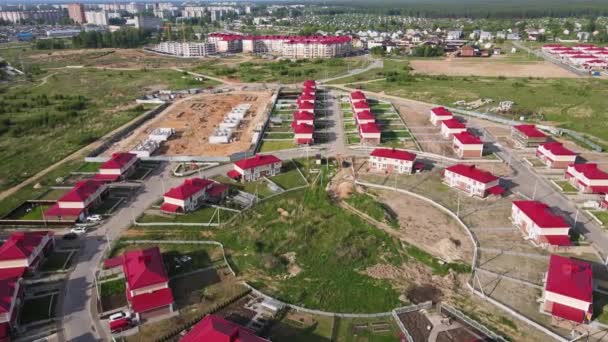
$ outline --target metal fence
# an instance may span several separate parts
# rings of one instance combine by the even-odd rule
[[[432,308],[432,302],[428,301],[423,303],[416,305],[394,309],[392,312],[392,315],[395,321],[399,328],[405,336],[408,342],[415,342],[409,332],[406,328],[401,320],[398,315],[401,314],[406,313],[423,310],[424,309],[428,309]]]
[[[438,311],[443,314],[450,316],[459,320],[467,324],[476,330],[493,339],[497,341],[507,342],[507,340],[501,336],[491,330],[480,323],[470,318],[460,311],[444,303],[440,303],[438,306]]]

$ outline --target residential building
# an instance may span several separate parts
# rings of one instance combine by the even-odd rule
[[[597,163],[583,163],[581,164],[572,164],[567,167],[565,174],[565,178],[582,193],[594,193],[603,194],[608,193],[608,173],[605,172],[599,169]]]
[[[293,119],[296,124],[304,124],[314,126],[314,115],[308,112],[295,111],[293,115]]]
[[[444,181],[448,186],[462,190],[469,194],[471,196],[477,196],[483,198],[489,195],[494,195],[499,196],[503,194],[505,190],[499,185],[500,179],[496,176],[489,172],[479,169],[474,165],[457,164],[444,169]]]
[[[548,167],[558,169],[566,169],[570,164],[574,164],[578,154],[564,147],[562,143],[556,142],[550,142],[541,145],[537,148],[536,152],[536,156]]]
[[[180,342],[196,342],[207,341],[212,342],[216,341],[237,342],[270,342],[269,340],[256,336],[254,332],[249,329],[227,320],[217,315],[212,314],[206,316],[200,321],[186,334],[180,339]]]
[[[2,289],[2,295],[0,298],[0,341],[10,341],[10,331],[18,327],[19,322],[18,319],[24,294],[23,278],[26,269],[22,267],[14,267],[0,270],[0,289]]]
[[[357,102],[351,103],[351,107],[354,114],[356,114],[363,111],[370,111],[370,107],[367,101],[359,101]]]
[[[461,47],[459,55],[461,57],[473,57],[477,56],[477,54],[475,48],[469,45],[465,45]]]
[[[303,123],[298,124],[293,120],[292,127],[294,135],[294,141],[299,145],[309,145],[313,143],[314,126]]]
[[[396,148],[376,148],[370,153],[369,162],[373,170],[392,173],[393,172],[401,174],[409,174],[413,173],[416,155],[407,151],[395,149]]]
[[[367,102],[367,100],[365,94],[362,92],[357,90],[350,93],[349,98],[351,103],[355,103],[361,101]]]
[[[347,36],[295,36],[270,35],[266,36],[245,36],[242,41],[244,53],[265,53],[279,55],[295,59],[306,58],[327,58],[344,56],[350,54],[352,47],[351,38]]]
[[[316,81],[314,80],[305,80],[303,83],[303,88],[309,88],[316,89]]]
[[[451,111],[450,111],[444,107],[435,107],[430,110],[430,120],[433,125],[436,126],[438,125],[440,121],[453,119],[453,115]]]
[[[107,12],[102,10],[103,11],[85,11],[85,22],[88,24],[100,26],[108,26],[108,20],[109,18]]]
[[[85,13],[84,9],[84,5],[80,3],[74,3],[72,4],[68,4],[67,6],[69,18],[71,19],[75,22],[79,24],[87,23],[86,22]]]
[[[539,245],[566,246],[570,246],[570,241],[569,234],[570,227],[563,217],[555,214],[551,210],[546,204],[538,201],[526,201],[520,200],[518,201],[513,201],[511,219],[514,225],[520,229],[526,240],[530,240]]]
[[[87,214],[89,209],[101,203],[102,197],[108,188],[104,182],[93,180],[84,180],[76,183],[74,187],[62,196],[55,204],[45,211],[44,216],[44,220],[75,221],[84,219]]]
[[[177,187],[171,189],[164,194],[163,199],[163,203],[159,209],[163,212],[174,214],[181,214],[196,210],[206,202],[211,202],[216,203],[225,197],[228,189],[226,185],[206,179],[198,178],[191,178],[185,180],[182,184]]]
[[[298,103],[306,101],[307,102],[311,102],[309,103],[315,104],[316,98],[316,96],[308,93],[304,93],[300,95],[297,100]]]
[[[6,21],[17,23],[28,20],[39,21],[37,20],[43,21],[47,23],[55,23],[65,16],[66,13],[61,9],[38,9],[32,10],[0,11],[0,19]]]
[[[461,30],[455,30],[451,31],[448,31],[447,33],[446,40],[458,40],[462,37],[463,33]]]
[[[93,179],[95,180],[113,182],[120,180],[124,180],[134,172],[138,159],[137,155],[132,153],[114,153],[109,160],[101,165],[98,172]]]
[[[223,33],[214,32],[216,33],[211,33],[206,37],[209,43],[215,44],[215,50],[219,53],[235,53],[242,52],[243,48],[242,44],[243,40],[243,36],[239,34]]]
[[[363,110],[355,114],[355,118],[356,122],[357,125],[361,125],[371,123],[375,123],[376,118],[375,117],[369,110]]]
[[[282,161],[278,158],[272,155],[256,155],[256,156],[238,161],[234,163],[234,169],[227,174],[230,178],[240,179],[245,182],[256,181],[261,178],[266,177],[275,176],[281,172],[282,165]]]
[[[542,309],[546,312],[551,314],[553,318],[559,321],[563,320],[578,323],[588,323],[591,319],[593,312],[593,273],[591,263],[556,255],[551,255],[549,261],[548,269],[545,280],[544,290],[542,296]]]
[[[380,144],[381,140],[381,131],[379,127],[378,127],[376,123],[365,123],[367,124],[362,124],[358,126],[360,141],[361,144],[366,145],[375,145]]]
[[[452,118],[453,119],[442,120],[438,122],[441,122],[441,134],[444,138],[448,139],[452,138],[454,134],[456,134],[461,133],[466,131],[466,125],[459,121],[459,120]]]
[[[547,142],[548,140],[548,136],[533,125],[529,124],[524,124],[520,125],[516,125],[512,126],[511,131],[511,138],[524,147],[536,147]]]
[[[216,45],[212,43],[198,42],[183,42],[169,41],[167,42],[162,42],[150,48],[150,50],[161,53],[181,57],[207,57],[205,56],[216,54]]]
[[[303,102],[297,102],[297,110],[303,112],[307,112],[314,115],[315,107],[316,106],[312,103],[305,101]]]
[[[456,155],[460,158],[478,158],[482,157],[483,153],[483,143],[480,138],[474,135],[467,131],[459,133],[453,135],[453,140],[452,147]]]
[[[170,313],[174,311],[174,300],[169,284],[169,280],[160,250],[157,246],[148,249],[127,251],[122,256],[122,264],[126,282],[126,292],[128,305],[130,309],[135,315],[137,320],[141,322],[157,316]]]
[[[201,6],[185,6],[182,11],[182,17],[187,18],[200,18],[205,17],[206,13],[205,7]]]
[[[12,233],[0,247],[0,274],[3,269],[18,268],[22,268],[30,272],[34,272],[37,270],[45,256],[53,249],[55,244],[54,233],[50,231],[29,231],[25,232],[18,232]]]

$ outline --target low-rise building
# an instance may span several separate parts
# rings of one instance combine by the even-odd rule
[[[281,172],[282,165],[282,161],[278,158],[272,155],[256,155],[256,156],[238,161],[234,163],[234,169],[228,172],[228,176],[245,182],[256,181],[261,178],[275,176]]]
[[[293,121],[297,124],[304,124],[314,126],[314,121],[315,117],[312,113],[306,112],[297,111],[293,113]]]
[[[369,162],[373,170],[392,173],[393,172],[401,174],[409,174],[413,173],[416,155],[407,151],[392,148],[376,148],[370,153]]]
[[[566,169],[570,164],[574,164],[578,154],[564,147],[562,143],[556,142],[550,142],[538,146],[536,151],[536,155],[547,167],[557,169]]]
[[[292,126],[293,131],[294,135],[294,140],[296,144],[301,145],[309,145],[313,143],[314,126],[303,123],[297,125],[296,121],[293,121]]]
[[[551,255],[547,274],[546,274],[544,290],[542,296],[542,307],[544,311],[551,314],[557,321],[564,320],[576,323],[588,323],[591,319],[593,312],[593,274],[591,264],[583,261],[557,255]]]
[[[218,202],[225,197],[228,187],[225,185],[207,179],[197,178],[186,179],[180,186],[171,189],[163,195],[163,203],[160,208],[161,211],[172,214],[189,212],[197,209],[206,202]]]
[[[520,125],[516,125],[512,126],[511,131],[511,138],[524,147],[536,147],[547,142],[548,140],[548,136],[533,125],[529,124],[524,124]]]
[[[208,42],[215,45],[215,50],[219,53],[233,53],[242,52],[243,48],[242,43],[243,36],[239,34],[225,33],[217,33],[210,33],[207,37]]]
[[[303,102],[308,102],[312,104],[315,104],[316,96],[308,93],[304,93],[300,95],[297,100],[298,103]]]
[[[381,140],[381,131],[377,124],[372,122],[373,123],[368,123],[357,126],[359,127],[359,135],[361,144],[366,145],[375,145],[380,144]]]
[[[367,100],[365,94],[361,91],[357,90],[350,93],[349,98],[351,103],[360,102],[358,101],[363,101],[367,102]]]
[[[484,145],[480,138],[467,131],[465,131],[453,135],[453,140],[452,147],[456,155],[460,158],[478,158],[482,157],[483,153],[483,147]]]
[[[126,290],[128,306],[135,315],[138,321],[143,322],[151,318],[170,313],[174,311],[174,300],[171,289],[169,286],[169,280],[160,250],[157,246],[148,249],[127,251],[122,256],[122,264],[126,282]]]
[[[457,164],[444,169],[444,181],[448,186],[459,189],[466,192],[471,196],[477,196],[483,198],[489,195],[501,196],[504,192],[504,188],[500,186],[500,178],[487,171],[479,169],[474,165]]]
[[[371,111],[370,107],[367,101],[356,101],[358,102],[351,103],[352,110],[354,114],[356,114],[363,111]]]
[[[12,233],[4,243],[0,247],[0,270],[11,268],[23,268],[33,273],[37,270],[45,256],[53,249],[55,244],[54,233],[50,231],[32,231],[30,232],[18,232]]]
[[[356,122],[357,125],[361,125],[369,123],[374,123],[376,119],[374,115],[368,110],[364,110],[355,114],[355,118]]]
[[[454,134],[456,134],[461,133],[466,131],[466,125],[459,121],[459,120],[453,118],[451,119],[445,120],[441,120],[441,134],[444,138],[448,139],[452,138]]]
[[[203,342],[201,341],[218,342],[222,341],[231,342],[270,342],[269,340],[256,336],[254,332],[235,323],[228,321],[221,317],[213,314],[212,315],[208,315],[199,322],[185,335],[180,340],[180,342]]]
[[[605,172],[599,169],[597,163],[583,163],[581,164],[572,164],[568,166],[565,172],[565,178],[582,193],[596,193],[601,194],[608,193],[608,173]]]
[[[551,210],[546,204],[538,201],[521,201],[513,201],[511,219],[514,225],[520,229],[525,239],[530,240],[539,245],[566,246],[570,246],[570,241],[569,234],[570,227],[563,217],[555,214]]]
[[[430,120],[433,125],[436,126],[440,123],[440,121],[448,120],[453,119],[453,115],[451,111],[450,111],[444,107],[435,107],[430,110]]]
[[[135,170],[138,159],[137,155],[132,153],[114,153],[109,160],[101,165],[98,172],[93,179],[95,180],[113,182],[126,179]]]
[[[101,203],[102,197],[107,189],[107,185],[103,182],[92,180],[78,181],[75,186],[60,198],[55,204],[45,211],[44,216],[45,220],[75,221],[84,219],[87,214],[89,209]]]
[[[298,102],[297,105],[297,110],[303,112],[307,112],[311,114],[314,114],[315,109],[315,105],[312,103],[305,101],[301,102]]]
[[[162,42],[150,48],[150,50],[160,53],[174,56],[191,58],[189,57],[205,57],[209,55],[212,55],[217,53],[215,44],[206,42],[184,42],[168,41],[166,42]]]

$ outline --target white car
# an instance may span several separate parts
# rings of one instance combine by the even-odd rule
[[[91,222],[97,222],[102,220],[103,219],[101,215],[96,214],[94,215],[88,216],[86,219],[86,221]]]
[[[110,322],[115,321],[126,318],[129,318],[129,315],[126,313],[122,311],[115,313],[109,316],[109,320]]]
[[[73,233],[78,234],[82,234],[86,233],[87,229],[86,227],[78,226],[76,227],[71,229],[70,232]]]

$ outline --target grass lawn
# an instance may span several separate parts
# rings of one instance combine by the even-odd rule
[[[272,182],[278,185],[285,190],[297,187],[307,185],[305,180],[300,173],[296,168],[291,161],[287,161],[283,166],[284,170],[276,176],[269,178]]]
[[[30,212],[24,214],[17,219],[24,220],[43,220],[43,214],[49,207],[50,209],[50,205],[37,205],[37,206],[33,208]]]
[[[80,172],[89,172],[94,173],[98,172],[99,169],[102,163],[92,162],[86,162],[77,170],[75,171]]]
[[[398,82],[381,81],[368,83],[356,84],[364,90],[376,92],[383,91],[390,95],[446,105],[450,105],[459,100],[472,101],[481,98],[492,98],[495,103],[506,100],[515,101],[515,114],[508,116],[512,118],[527,117],[533,120],[538,119],[551,122],[559,127],[568,128],[595,136],[608,141],[608,120],[606,120],[605,99],[608,94],[608,81],[595,78],[571,78],[540,79],[530,78],[526,79],[497,77],[456,77],[415,75],[406,81]],[[534,115],[539,113],[543,116]]]
[[[407,60],[401,61],[397,61],[386,59],[383,62],[383,68],[373,68],[365,72],[350,76],[341,78],[328,82],[328,84],[344,84],[360,82],[373,80],[382,79],[386,77],[385,72],[401,71],[409,67]]]
[[[286,131],[288,132],[268,132],[264,134],[264,138],[267,139],[284,139],[293,140],[294,136],[294,133],[292,132]]]
[[[285,149],[289,149],[297,147],[294,143],[293,141],[263,141],[260,147],[259,153],[260,152],[267,152],[280,150]]]
[[[61,270],[68,268],[70,264],[69,260],[70,260],[72,253],[68,252],[54,252],[48,256],[41,267],[41,271],[49,272]]]
[[[530,157],[532,158],[527,158],[525,159],[531,163],[533,167],[546,167],[546,164],[539,159],[535,157]]]
[[[216,212],[218,209],[210,206],[206,206],[192,212],[182,215],[167,215],[163,214],[161,215],[145,214],[138,219],[138,222],[143,223],[159,222],[174,223],[210,223],[213,218],[213,223],[217,223],[218,216]],[[223,221],[227,220],[235,215],[235,212],[219,209],[220,213],[220,219]]]
[[[555,183],[563,190],[561,191],[567,193],[572,192],[578,192],[578,189],[571,184],[570,182],[566,181],[555,181]]]
[[[390,211],[390,209],[386,208],[382,203],[377,201],[369,195],[354,192],[346,201],[346,202],[355,208],[371,217],[377,221],[386,223],[394,228],[398,228],[399,224],[396,218]]]
[[[125,278],[120,278],[122,279],[117,279],[104,282],[100,282],[99,285],[100,296],[104,297],[114,295],[121,294],[125,294],[126,289]]]
[[[50,296],[40,297],[33,299],[25,300],[22,309],[20,319],[20,323],[23,324],[49,319],[55,317],[55,308],[57,299],[55,294]]]
[[[359,133],[347,133],[346,135],[348,144],[356,144],[360,143],[360,138],[358,134]]]
[[[44,200],[57,200],[65,194],[68,190],[69,189],[49,189],[47,192],[42,195],[39,199]]]
[[[601,221],[603,226],[607,226],[608,224],[608,211],[592,211],[593,215],[599,220]]]

